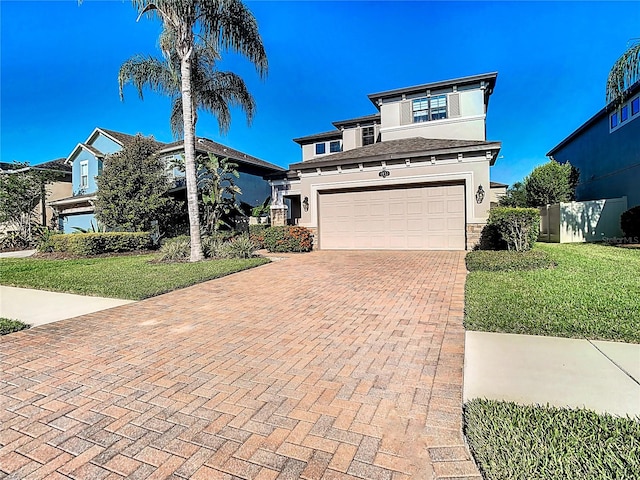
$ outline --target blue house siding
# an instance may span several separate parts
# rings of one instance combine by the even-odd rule
[[[102,167],[102,161],[98,159],[92,154],[85,149],[81,149],[74,159],[72,167],[72,178],[74,195],[93,193],[97,191],[97,184],[95,179],[101,171]],[[81,183],[81,164],[86,161],[88,165],[88,184],[86,188],[82,188]]]
[[[91,229],[92,225],[96,226],[96,220],[94,214],[88,214],[69,215],[65,216],[62,221],[63,233],[73,233],[77,231],[72,227],[77,227],[85,229]]]
[[[571,139],[551,152],[554,159],[562,163],[568,161],[580,170],[579,184],[576,190],[576,198],[580,201],[628,196],[628,207],[640,205],[640,139],[640,118],[633,119],[613,132],[609,133],[609,114],[603,114]]]
[[[99,133],[96,137],[91,143],[91,145],[101,152],[105,154],[111,154],[121,150],[122,148],[119,144]]]
[[[255,206],[262,204],[266,198],[271,195],[271,186],[262,177],[248,173],[241,172],[239,178],[236,183],[240,187],[242,194],[237,196],[238,203],[243,202]]]

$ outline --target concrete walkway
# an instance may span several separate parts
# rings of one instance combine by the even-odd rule
[[[127,300],[86,296],[4,286],[0,286],[0,317],[20,320],[32,326],[37,326],[104,310],[134,302]]]
[[[462,390],[464,347],[463,312],[465,276],[464,252],[320,252],[295,257],[142,301],[4,336],[0,341],[0,475],[10,478],[135,479],[159,478],[194,479],[382,479],[386,480],[481,479],[462,437]]]
[[[34,249],[32,250],[27,250],[8,252],[4,252],[0,253],[0,258],[24,258],[29,257],[35,254],[36,250]]]
[[[466,336],[464,378],[464,399],[482,398],[512,401],[523,404],[547,404],[559,407],[586,408],[601,413],[605,412],[621,416],[640,416],[640,345],[614,342],[467,331]]]

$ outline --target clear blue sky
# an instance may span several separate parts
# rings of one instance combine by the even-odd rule
[[[367,93],[498,70],[497,84],[489,106],[487,128],[489,140],[503,141],[501,156],[492,171],[492,180],[510,183],[521,179],[535,166],[546,161],[545,153],[604,106],[604,88],[609,68],[624,51],[630,39],[640,37],[640,2],[364,2],[287,2],[257,1],[246,2],[257,18],[269,58],[269,76],[262,82],[249,63],[239,56],[227,55],[220,67],[241,74],[257,100],[257,115],[250,128],[241,112],[234,112],[230,134],[220,136],[215,119],[201,114],[196,133],[282,166],[301,160],[300,147],[290,139],[332,129],[331,122],[375,112]],[[132,88],[125,90],[125,103],[119,100],[117,75],[120,64],[135,53],[156,54],[159,23],[144,19],[136,23],[136,13],[128,0],[99,1],[86,0],[79,7],[76,1],[1,1],[1,127],[1,160],[38,163],[66,156],[98,126],[128,133],[152,134],[160,141],[171,141],[168,100],[150,93],[141,102]]]

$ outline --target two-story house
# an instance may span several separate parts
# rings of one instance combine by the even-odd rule
[[[373,114],[333,123],[335,130],[294,139],[302,147],[302,161],[291,165],[287,173],[270,176],[273,189],[272,224],[292,223],[310,228],[314,232],[317,249],[433,249],[462,250],[470,248],[476,243],[488,217],[490,181],[489,169],[496,161],[501,143],[486,140],[486,118],[489,99],[494,89],[497,73],[488,73],[375,93],[368,96],[377,111]]]
[[[628,207],[640,206],[640,82],[637,82],[626,91],[622,102],[607,105],[546,154],[561,163],[568,162],[579,169],[580,173],[576,190],[576,200],[583,201],[606,199],[626,196]]]
[[[85,142],[78,144],[67,158],[66,163],[72,166],[72,174],[73,196],[54,201],[49,204],[56,212],[59,220],[59,229],[66,233],[74,232],[74,227],[90,229],[92,225],[97,225],[94,214],[94,202],[96,198],[97,186],[96,178],[100,175],[104,162],[108,160],[108,156],[121,150],[134,136],[102,128],[95,128]],[[268,182],[262,177],[285,171],[282,168],[221,144],[205,138],[197,138],[196,153],[205,155],[210,153],[233,160],[238,166],[239,178],[236,182],[243,192],[236,198],[253,206],[261,204],[272,192]],[[158,148],[157,153],[167,163],[167,174],[173,183],[171,194],[179,198],[185,197],[186,186],[183,173],[172,167],[170,160],[179,156],[184,152],[183,141],[168,144],[156,141]]]

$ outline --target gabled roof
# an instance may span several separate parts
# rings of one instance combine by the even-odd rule
[[[410,87],[384,91],[367,95],[371,102],[379,109],[378,100],[386,98],[417,93],[423,93],[428,90],[473,84],[481,82],[485,82],[489,94],[491,94],[495,85],[498,73],[496,72],[476,75],[435,82],[427,83]]]
[[[293,139],[293,141],[301,145],[312,143],[318,140],[341,139],[342,137],[342,131],[338,130],[334,130],[311,135],[297,138]]]
[[[404,158],[408,156],[427,155],[434,155],[467,151],[479,151],[496,150],[496,155],[501,146],[501,142],[493,142],[470,140],[438,139],[431,139],[419,137],[409,138],[385,141],[330,155],[297,163],[291,165],[290,169],[312,168],[322,166],[341,165],[357,163],[364,160],[387,160]]]
[[[22,165],[15,162],[11,163],[4,162],[0,162],[0,170],[4,173],[15,173],[33,170],[47,170],[67,174],[71,173],[72,169],[70,165],[66,164],[66,158],[61,158],[55,160],[35,165],[19,166]]]
[[[106,129],[99,127],[97,127],[87,140],[87,144],[90,140],[92,136],[93,137],[96,132],[100,132],[109,138],[117,143],[122,146],[132,141],[135,137],[135,135],[131,135],[124,133]]]
[[[232,148],[203,137],[197,137],[196,146],[196,151],[206,153],[211,153],[217,156],[223,157],[227,157],[237,162],[266,169],[278,171],[285,171],[285,169]],[[184,150],[184,141],[180,141],[166,144],[159,150],[159,154],[175,152]]]

